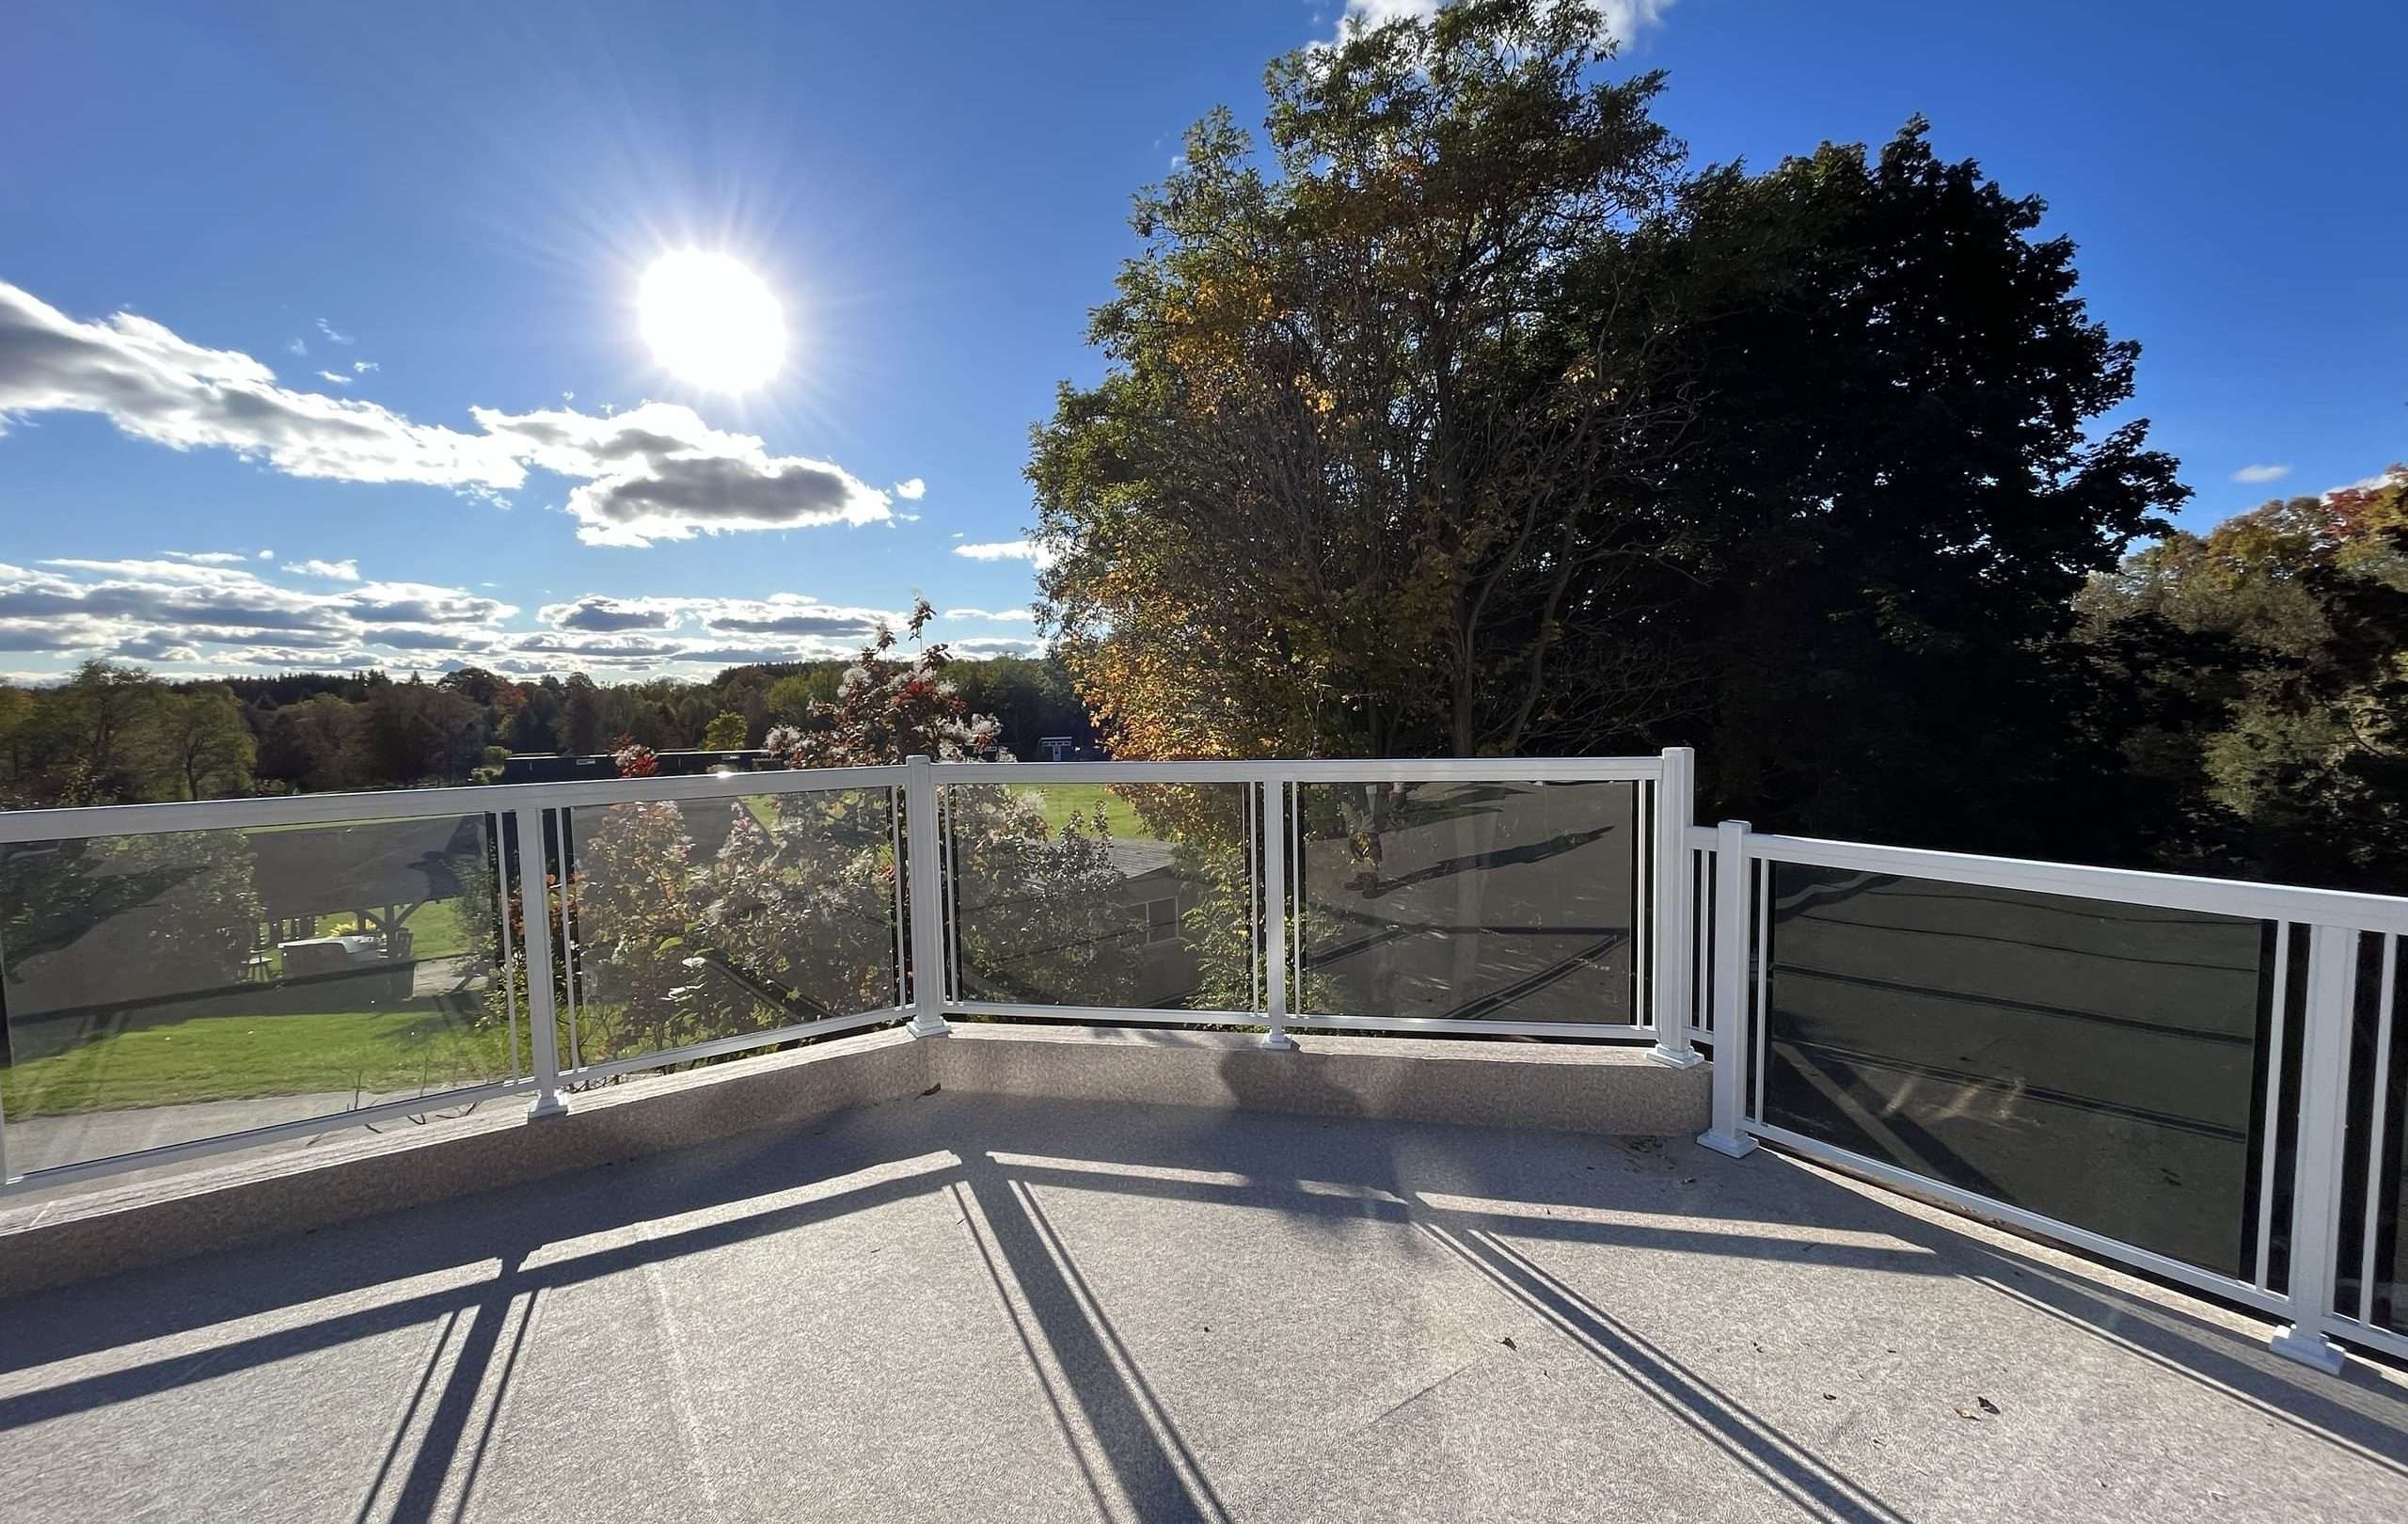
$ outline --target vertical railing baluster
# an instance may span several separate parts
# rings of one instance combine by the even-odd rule
[[[1291,826],[1285,784],[1274,779],[1264,786],[1267,818],[1262,834],[1263,855],[1265,967],[1264,1013],[1268,1027],[1260,1045],[1275,1050],[1291,1050],[1296,1046],[1286,1029],[1289,1012],[1287,896],[1283,888],[1289,877],[1287,862]]]
[[[1712,985],[1715,1056],[1711,1079],[1712,1119],[1710,1130],[1697,1139],[1702,1145],[1736,1159],[1753,1151],[1757,1144],[1743,1130],[1744,1087],[1751,1035],[1747,1020],[1750,894],[1747,850],[1748,822],[1726,820],[1718,826],[1714,964]]]
[[[510,858],[509,845],[503,835],[503,815],[490,813],[485,817],[493,849],[493,879],[499,939],[499,966],[495,972],[504,985],[511,1080],[522,1078],[518,1024],[520,1011],[515,966],[516,960],[508,910],[511,889],[507,868]]]
[[[2377,1278],[2376,1255],[2384,1193],[2385,1149],[2389,1128],[2400,1125],[2403,1119],[2390,1119],[2386,1127],[2390,1076],[2390,1056],[2398,984],[2399,935],[2383,935],[2372,1076],[2368,1120],[2367,1165],[2357,1317],[2360,1323],[2373,1326],[2374,1290]]]
[[[906,1005],[907,931],[906,889],[907,866],[902,820],[902,798],[900,790],[891,786],[886,790],[890,819],[890,850],[893,875],[894,961],[893,1003],[898,1009]]]
[[[2267,1043],[2267,1064],[2259,1175],[2254,1284],[2271,1291],[2271,1259],[2273,1235],[2281,1102],[2285,1082],[2286,1026],[2289,987],[2289,958],[2292,936],[2292,923],[2276,920]]]
[[[541,803],[519,805],[511,811],[513,838],[516,846],[524,935],[520,938],[527,967],[530,1040],[538,1093],[529,1111],[530,1119],[561,1115],[569,1108],[559,1091],[559,1063],[551,932],[552,912],[545,867],[546,856]]]
[[[2359,932],[2353,927],[2311,926],[2307,992],[2303,1010],[2300,1098],[2287,1290],[2290,1324],[2271,1340],[2275,1352],[2328,1373],[2337,1373],[2345,1362],[2342,1351],[2326,1336],[2324,1325],[2333,1309],[2340,1202],[2339,1176],[2348,1105],[2348,1081],[2357,974]]]
[[[940,877],[935,765],[931,757],[923,755],[907,758],[905,793],[908,815],[907,841],[911,891],[909,904],[912,957],[911,990],[915,1012],[908,1029],[916,1037],[944,1036],[951,1031],[945,1017],[942,968],[947,929],[940,904]]]
[[[1662,774],[1655,794],[1655,839],[1650,881],[1654,931],[1653,1015],[1657,1036],[1652,1056],[1674,1067],[1689,1068],[1703,1061],[1692,1042],[1689,1028],[1689,960],[1675,951],[1689,945],[1691,922],[1691,857],[1686,836],[1693,817],[1693,750],[1674,746],[1662,752]]]

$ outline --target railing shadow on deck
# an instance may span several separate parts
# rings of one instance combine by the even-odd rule
[[[1369,1220],[1418,1230],[1729,1457],[1814,1516],[1897,1524],[1889,1506],[1545,1266],[1548,1242],[1667,1251],[1691,1257],[1702,1279],[1734,1256],[1971,1281],[2360,1458],[2408,1475],[2408,1395],[2360,1370],[2337,1383],[2271,1354],[2246,1331],[2178,1308],[1776,1157],[1732,1165],[1679,1141],[1648,1148],[1578,1139],[1582,1169],[1545,1153],[1546,1135],[1252,1114],[1054,1102],[898,1102],[807,1130],[756,1135],[325,1230],[304,1255],[268,1245],[42,1293],[10,1304],[1,1360],[0,1434],[418,1326],[443,1329],[361,1506],[360,1517],[429,1518],[473,1485],[541,1299],[558,1290],[944,1192],[955,1199],[1074,1460],[1082,1424],[1107,1458],[1110,1484],[1149,1517],[1223,1519],[1228,1513],[1038,1200],[1041,1190],[1100,1191],[1272,1211],[1309,1231],[1343,1232]],[[24,1379],[45,1367],[325,1301],[352,1301],[382,1285],[400,1289],[394,1299],[191,1348],[41,1386]],[[1653,1159],[1712,1183],[1679,1193],[1672,1221],[1660,1199],[1640,1203],[1654,1221],[1608,1221],[1548,1211],[1629,1204],[1613,1162],[1641,1173]],[[697,1214],[706,1220],[559,1258],[562,1243]]]

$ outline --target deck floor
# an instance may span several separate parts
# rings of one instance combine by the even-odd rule
[[[2364,1365],[2329,1379],[2271,1356],[2260,1326],[1765,1153],[1732,1163],[1684,1142],[934,1095],[870,1109],[810,1132],[765,1134],[0,1304],[0,1518],[34,1520],[2172,1520],[2408,1519],[2408,1384]]]

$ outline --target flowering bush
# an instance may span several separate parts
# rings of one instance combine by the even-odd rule
[[[612,755],[619,776],[623,778],[642,778],[655,776],[658,770],[657,755],[653,749],[622,736],[614,745]]]
[[[580,812],[576,870],[566,896],[577,929],[579,1050],[589,1063],[897,1004],[895,902],[899,833],[889,790],[882,788],[770,793],[725,803],[647,802]],[[962,786],[948,791],[953,856],[965,903],[958,929],[963,968],[980,973],[971,992],[992,998],[1039,998],[1066,990],[1099,1003],[1118,1003],[1131,988],[1126,920],[1101,820],[1068,822],[1057,834],[1024,793],[998,786]],[[906,659],[893,632],[882,628],[830,700],[815,703],[804,725],[773,728],[763,744],[786,768],[825,768],[895,763],[915,754],[963,761],[993,746],[995,722],[974,715],[943,675],[945,647],[926,643]],[[622,777],[650,776],[658,764],[648,749],[629,744],[617,753]],[[921,600],[906,629],[917,643],[933,611]]]

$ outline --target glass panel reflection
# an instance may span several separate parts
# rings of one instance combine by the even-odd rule
[[[2212,1271],[2246,1278],[2255,1214],[2255,1097],[2272,935],[2256,920],[1783,863],[1773,865],[1765,1119],[1804,1135]]]
[[[1252,822],[1246,785],[949,785],[945,788],[947,869],[954,896],[955,979],[963,999],[990,1002],[1160,1009],[1249,1010],[1257,977]]]
[[[0,1103],[7,1117],[9,1169],[24,1173],[512,1078],[518,1060],[505,994],[494,978],[499,941],[494,860],[484,816],[450,817],[166,833],[0,846]]]
[[[1509,1022],[1633,1023],[1638,791],[1631,782],[1518,783],[1316,784],[1298,788],[1302,974],[1294,1008],[1318,1014]]]
[[[576,949],[568,995],[574,1002],[574,1049],[562,1060],[594,1065],[896,1005],[894,802],[883,789],[752,795],[734,800],[651,801],[577,809],[571,816],[569,847]]]

